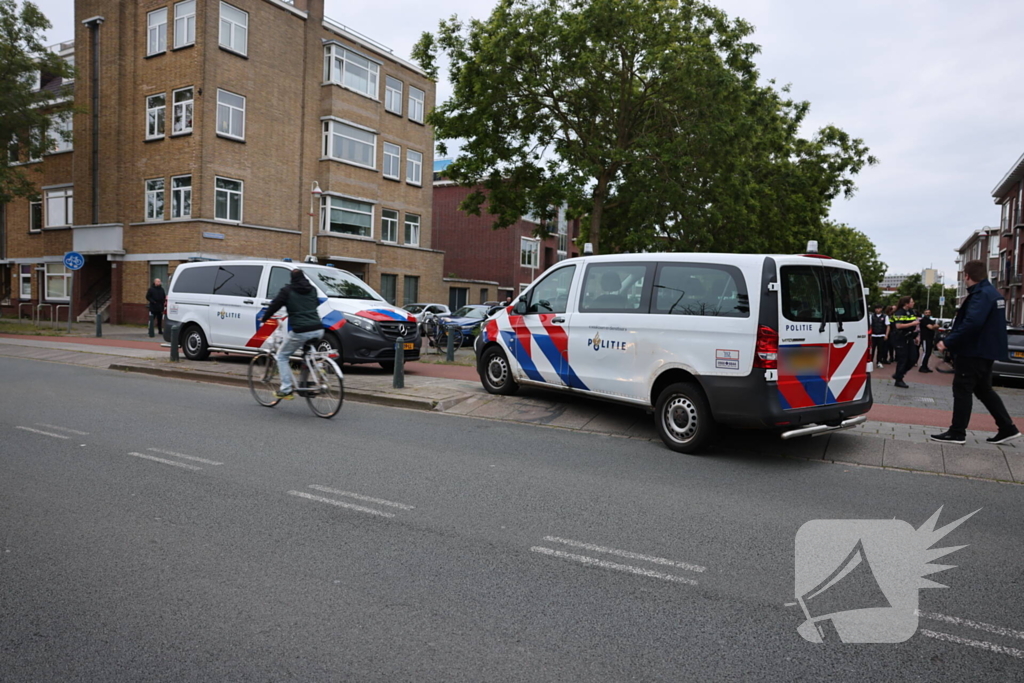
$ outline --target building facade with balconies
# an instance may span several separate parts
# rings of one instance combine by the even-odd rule
[[[1024,155],[1022,155],[1007,172],[992,191],[991,195],[994,201],[1000,208],[1000,219],[999,230],[1000,238],[998,258],[999,262],[997,287],[1006,299],[1007,321],[1013,325],[1021,325],[1024,319],[1024,255],[1021,251],[1022,233],[1024,229],[1024,216],[1021,209],[1024,204]]]
[[[957,297],[956,306],[958,307],[967,295],[967,288],[964,278],[963,266],[969,261],[974,260],[987,261],[990,280],[994,286],[999,287],[1003,285],[1000,267],[1000,252],[1001,238],[999,228],[987,227],[976,229],[957,250]]]
[[[145,292],[152,277],[167,278],[181,261],[250,257],[302,259],[310,255],[353,272],[397,304],[441,296],[443,255],[432,248],[432,133],[424,118],[434,103],[435,86],[426,74],[382,45],[324,16],[323,0],[144,0],[78,0],[75,5],[76,33],[71,50],[78,68],[77,83],[63,84],[79,108],[71,122],[74,143],[27,165],[39,164],[39,202],[17,201],[3,208],[5,246],[0,258],[11,313],[22,303],[69,303],[68,274],[61,261],[64,253],[73,249],[86,255],[85,267],[76,276],[73,309],[76,316],[108,299],[112,322],[145,322]]]

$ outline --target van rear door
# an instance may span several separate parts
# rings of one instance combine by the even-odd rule
[[[828,299],[823,259],[798,257],[780,264],[780,300],[778,378],[777,385],[783,409],[796,409],[823,406],[835,399],[829,392],[828,375],[833,328],[827,321]]]
[[[831,342],[827,377],[828,383],[827,403],[844,403],[863,398],[867,381],[867,363],[869,359],[869,349],[867,311],[859,272],[853,268],[837,262],[824,262],[830,302],[829,323]]]

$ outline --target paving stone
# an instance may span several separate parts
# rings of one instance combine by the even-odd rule
[[[1011,480],[1012,476],[1008,467],[1007,460],[1003,453],[997,449],[981,449],[955,445],[943,444],[942,448],[946,473],[992,479]]]
[[[877,466],[881,466],[883,461],[883,452],[886,440],[878,437],[861,436],[838,433],[833,433],[830,438],[823,459]]]
[[[595,406],[573,405],[567,405],[561,413],[546,424],[569,429],[581,429],[601,412],[600,408]]]
[[[893,440],[885,443],[882,464],[886,467],[936,472],[940,473],[944,472],[942,446],[941,444],[927,444]]]
[[[1018,453],[1004,452],[1004,455],[1007,461],[1013,477],[1013,480],[1019,483],[1024,483],[1024,453]]]
[[[487,398],[474,396],[446,410],[447,413],[466,415],[486,404],[498,399],[498,397],[489,397]]]
[[[604,433],[612,433],[619,434],[627,432],[638,420],[637,414],[632,411],[624,411],[613,413],[601,413],[597,415],[582,428],[582,431]]]

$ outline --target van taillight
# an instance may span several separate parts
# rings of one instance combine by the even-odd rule
[[[757,333],[754,362],[753,367],[765,369],[777,369],[778,365],[778,356],[779,340],[778,333],[772,328],[765,326],[760,326]]]

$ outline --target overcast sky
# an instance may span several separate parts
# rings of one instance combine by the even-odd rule
[[[954,250],[978,227],[998,224],[1000,214],[991,197],[991,191],[1024,151],[1024,86],[1019,85],[1019,26],[1024,25],[1024,4],[999,0],[858,0],[852,3],[824,0],[716,0],[715,5],[757,27],[752,40],[763,47],[758,62],[763,77],[792,85],[792,96],[812,103],[805,134],[831,123],[864,140],[881,164],[864,170],[857,178],[858,192],[852,200],[836,200],[831,216],[866,233],[875,243],[890,272],[916,272],[931,265],[955,279]],[[440,18],[454,15],[483,18],[495,4],[490,0],[381,0],[359,3],[326,0],[326,15],[393,48],[396,54],[406,58],[422,31],[435,29]],[[36,0],[55,26],[48,36],[51,43],[73,36],[72,0]],[[442,101],[451,91],[443,81],[437,89]]]

